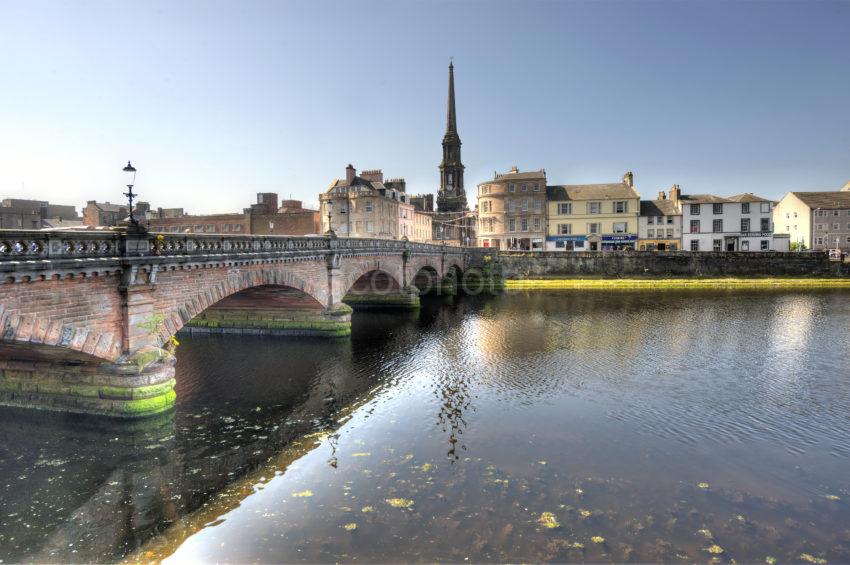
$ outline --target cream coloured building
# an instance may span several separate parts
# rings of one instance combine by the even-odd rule
[[[640,197],[633,185],[633,174],[628,172],[621,183],[580,185],[559,185],[547,187],[548,213],[548,228],[546,238],[546,250],[557,251],[606,251],[636,248],[638,237],[638,220],[640,208]]]
[[[432,242],[432,226],[433,214],[424,211],[414,210],[413,215],[413,236],[408,238],[414,241],[423,242]]]
[[[831,249],[850,250],[850,182],[839,191],[807,192],[788,192],[773,209],[773,223],[777,232],[788,234],[792,246],[796,249],[824,250]]]
[[[414,240],[414,209],[405,190],[405,179],[391,179],[384,182],[382,170],[364,171],[358,176],[354,167],[348,164],[345,179],[336,179],[320,197],[320,201],[323,232],[327,232],[329,228],[339,237],[399,239],[403,237]]]
[[[522,172],[515,166],[508,173],[494,175],[494,180],[478,184],[478,246],[484,247],[510,250],[543,251],[546,232],[546,170]]]

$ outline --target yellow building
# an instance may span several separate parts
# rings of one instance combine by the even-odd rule
[[[640,197],[633,187],[633,174],[628,172],[621,183],[581,185],[560,185],[547,187],[548,225],[546,239],[546,251],[608,251],[628,249],[635,249],[638,237],[638,217],[640,209]]]

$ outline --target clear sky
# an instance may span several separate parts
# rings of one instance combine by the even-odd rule
[[[777,199],[787,191],[836,189],[850,179],[850,1],[702,2],[546,2],[188,1],[0,0],[0,196],[37,198],[81,206],[89,199],[121,201],[121,169],[129,158],[138,167],[137,192],[155,206],[181,206],[194,213],[240,210],[254,200],[256,192],[269,191],[311,202],[350,163],[360,169],[382,168],[386,176],[407,178],[409,192],[436,192],[445,118],[447,63],[454,55],[458,114],[468,195],[495,171],[545,168],[551,184],[617,181],[629,169],[644,198],[677,182],[685,193],[757,193]]]

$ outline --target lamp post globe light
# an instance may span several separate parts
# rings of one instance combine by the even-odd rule
[[[133,200],[137,195],[133,193],[133,189],[135,182],[136,172],[136,168],[133,167],[129,160],[123,170],[125,177],[125,183],[129,191],[123,194],[127,197],[129,206],[129,219],[131,224],[137,224],[137,221],[134,216],[133,205]]]

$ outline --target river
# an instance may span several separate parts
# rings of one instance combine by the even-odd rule
[[[850,562],[850,295],[846,292],[600,292],[521,293],[427,301],[417,313],[355,313],[350,340],[280,339],[255,336],[182,336],[178,353],[176,410],[163,416],[131,424],[5,409],[0,414],[0,560],[57,562],[138,560],[262,562],[487,561],[627,561]]]

